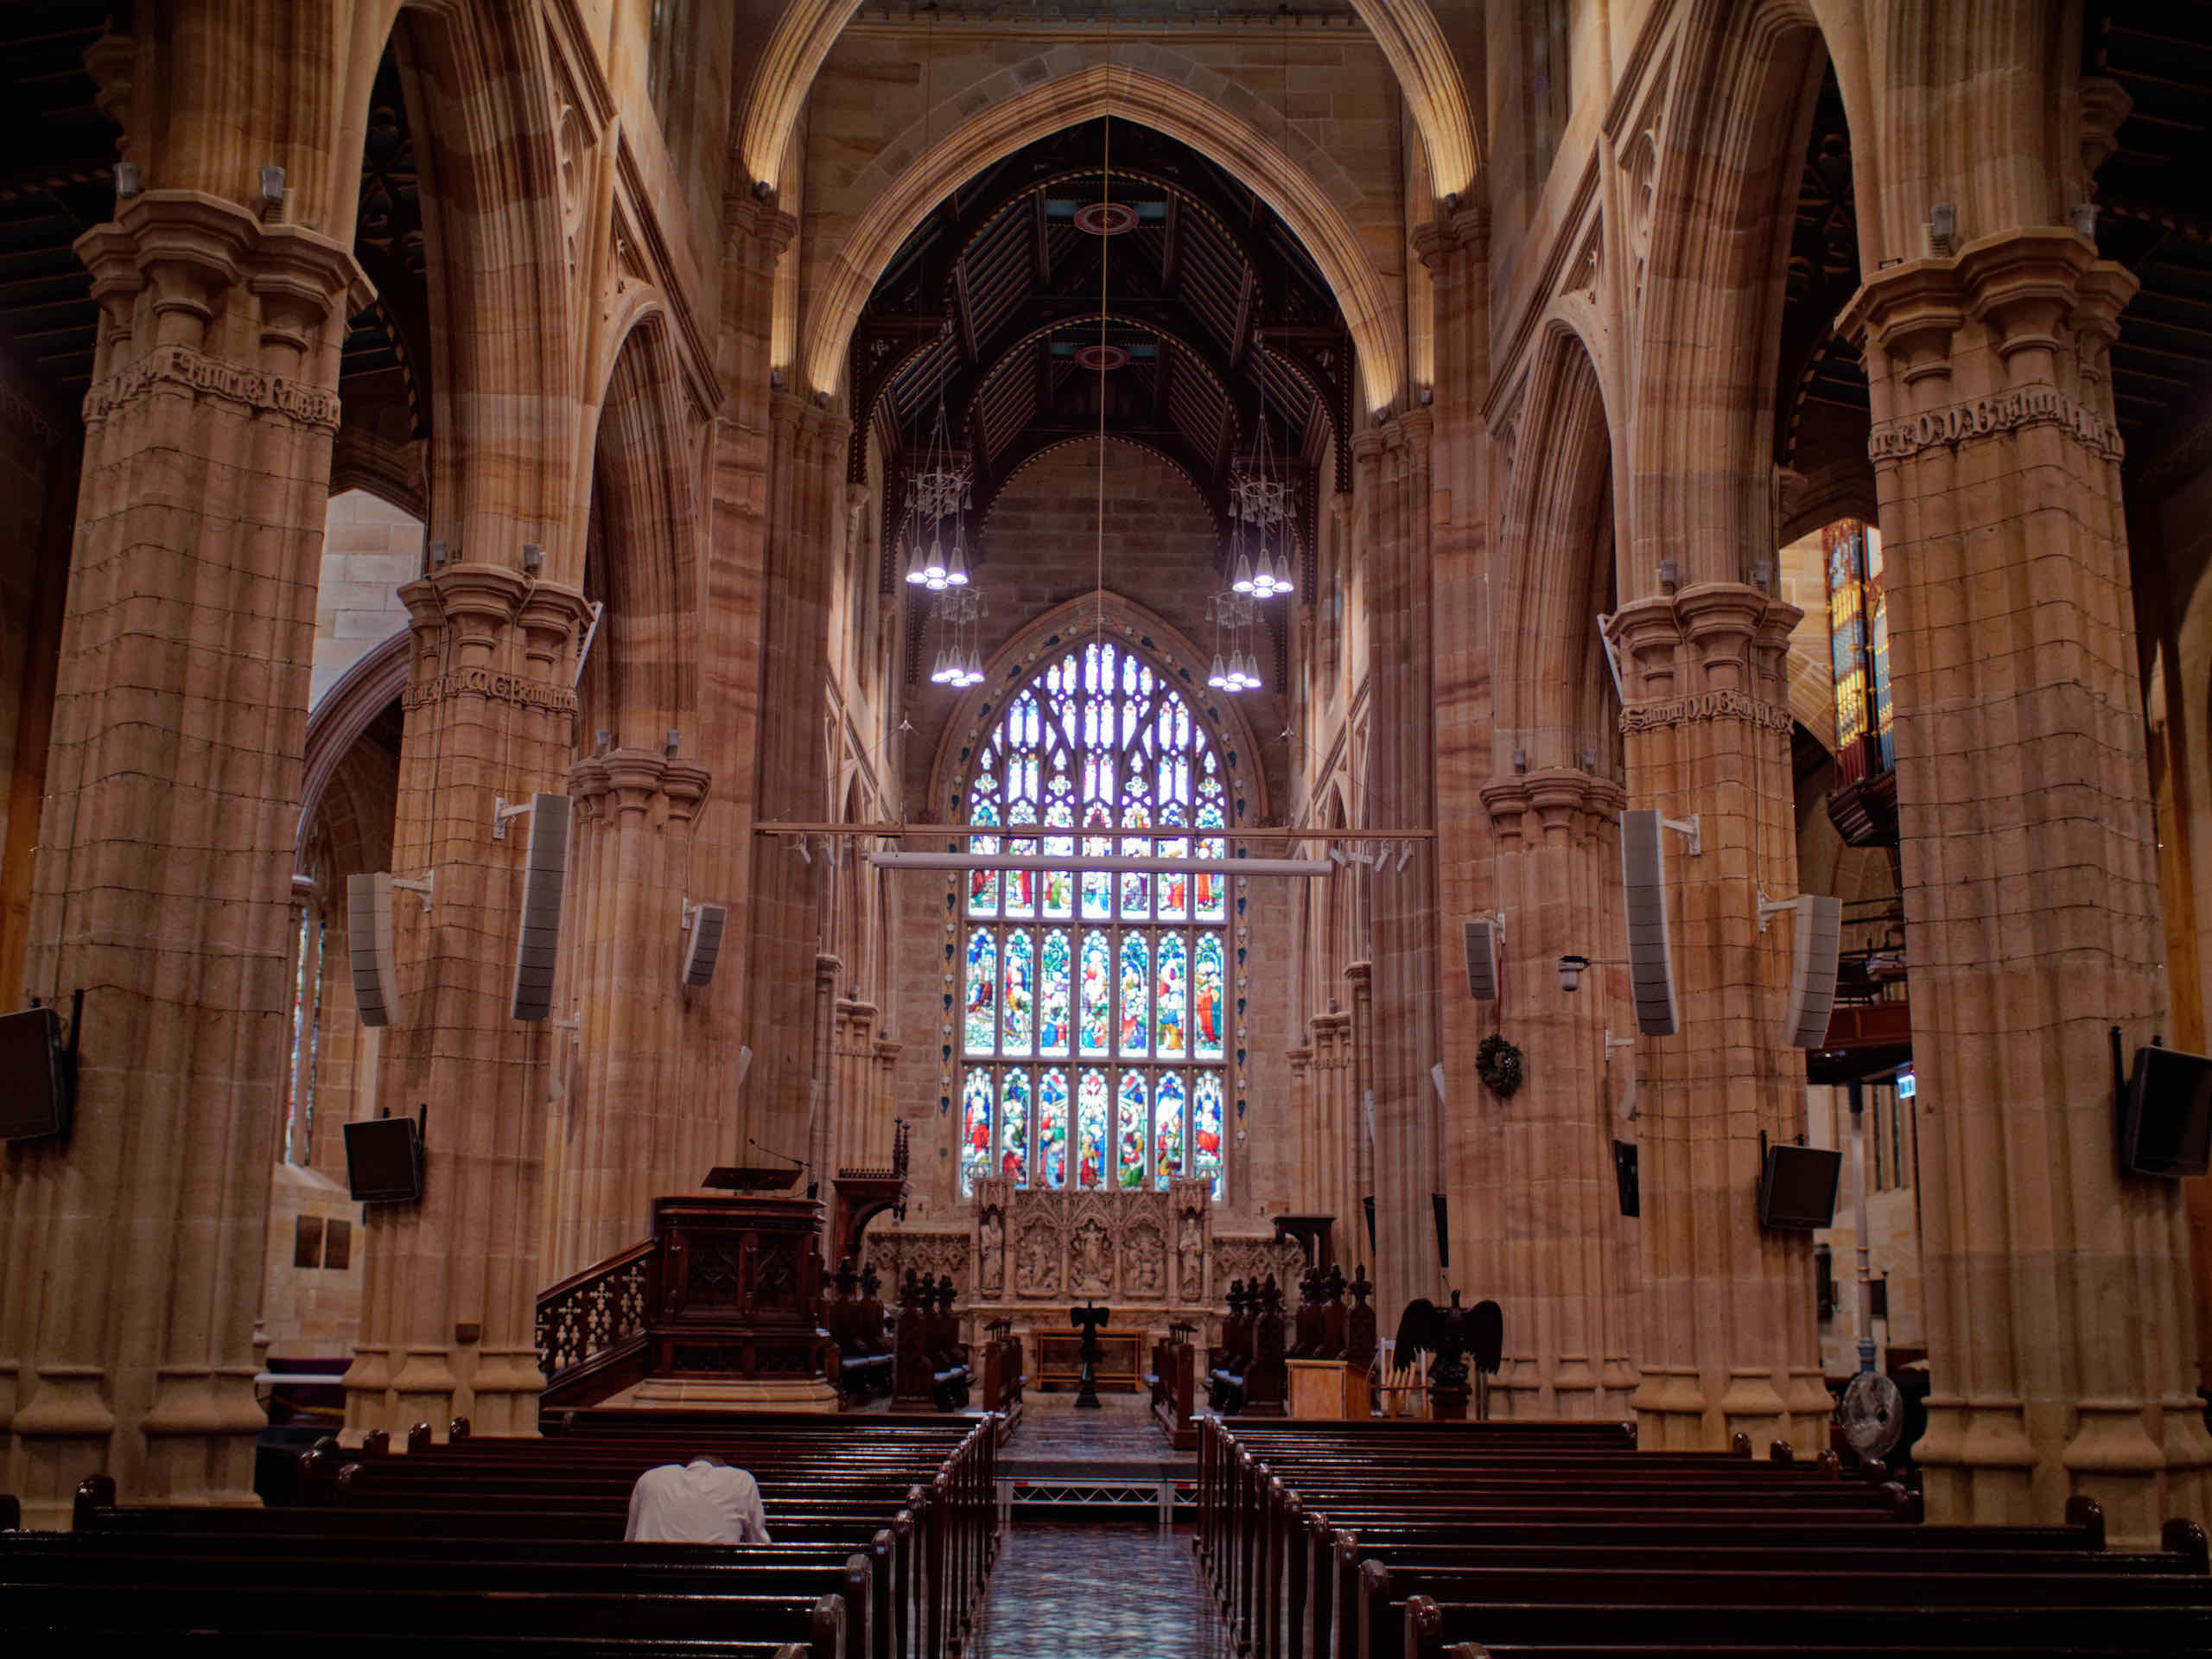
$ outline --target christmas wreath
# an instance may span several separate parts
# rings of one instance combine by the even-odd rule
[[[1477,1052],[1477,1070],[1483,1083],[1502,1099],[1510,1097],[1521,1086],[1524,1073],[1523,1052],[1500,1034],[1493,1033],[1484,1039]]]

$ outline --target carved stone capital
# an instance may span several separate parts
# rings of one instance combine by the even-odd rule
[[[433,572],[425,580],[435,593],[445,620],[454,627],[460,645],[490,646],[515,619],[531,585],[518,571],[488,563],[456,561]]]
[[[1449,209],[1440,203],[1435,219],[1414,228],[1410,239],[1416,256],[1428,269],[1440,274],[1461,260],[1478,267],[1488,249],[1490,225],[1487,207],[1478,203]]]
[[[1878,272],[1863,284],[1836,322],[1837,332],[1885,356],[1907,385],[1929,374],[1948,374],[1953,336],[1966,321],[1965,303],[1949,260],[1912,260]]]
[[[647,814],[661,789],[668,762],[661,754],[635,748],[616,748],[600,757],[609,806],[613,810],[638,815]]]
[[[691,763],[671,760],[666,763],[661,786],[668,802],[668,814],[671,819],[687,823],[693,819],[709,792],[712,775],[706,768]]]
[[[2069,345],[2062,326],[2074,308],[2082,276],[2097,260],[2094,245],[2069,228],[2032,227],[1971,244],[1958,257],[1958,276],[1968,296],[1967,314],[1989,329],[1993,345],[2008,365],[2023,351],[2061,352]]]
[[[589,611],[582,589],[559,583],[541,581],[531,586],[516,611],[516,622],[524,632],[525,653],[536,663],[544,664],[549,673],[555,663],[568,663],[567,644]]]

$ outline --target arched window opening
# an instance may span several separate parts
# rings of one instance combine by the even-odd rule
[[[1001,1173],[1020,1187],[1165,1189],[1178,1174],[1207,1179],[1221,1197],[1228,1035],[1228,873],[1148,873],[1077,868],[975,870],[965,875],[961,1186],[965,1196],[979,1177]],[[1114,643],[1099,639],[1061,658],[1014,696],[980,747],[968,795],[969,821],[976,825],[1158,831],[1151,835],[974,836],[972,852],[1051,858],[1225,859],[1230,794],[1225,766],[1186,702],[1149,664]]]

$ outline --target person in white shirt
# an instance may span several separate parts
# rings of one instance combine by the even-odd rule
[[[687,1464],[659,1465],[644,1471],[634,1484],[625,1535],[627,1541],[732,1544],[771,1542],[762,1503],[754,1477],[712,1457],[699,1457]]]

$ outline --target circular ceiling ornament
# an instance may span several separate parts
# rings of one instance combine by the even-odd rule
[[[1087,204],[1077,210],[1074,217],[1075,226],[1089,234],[1103,236],[1118,235],[1135,227],[1138,222],[1136,212],[1123,202],[1099,201]]]
[[[1104,372],[1116,370],[1127,365],[1130,359],[1130,353],[1124,348],[1116,345],[1094,343],[1082,347],[1076,353],[1076,361],[1084,369],[1093,372]]]

